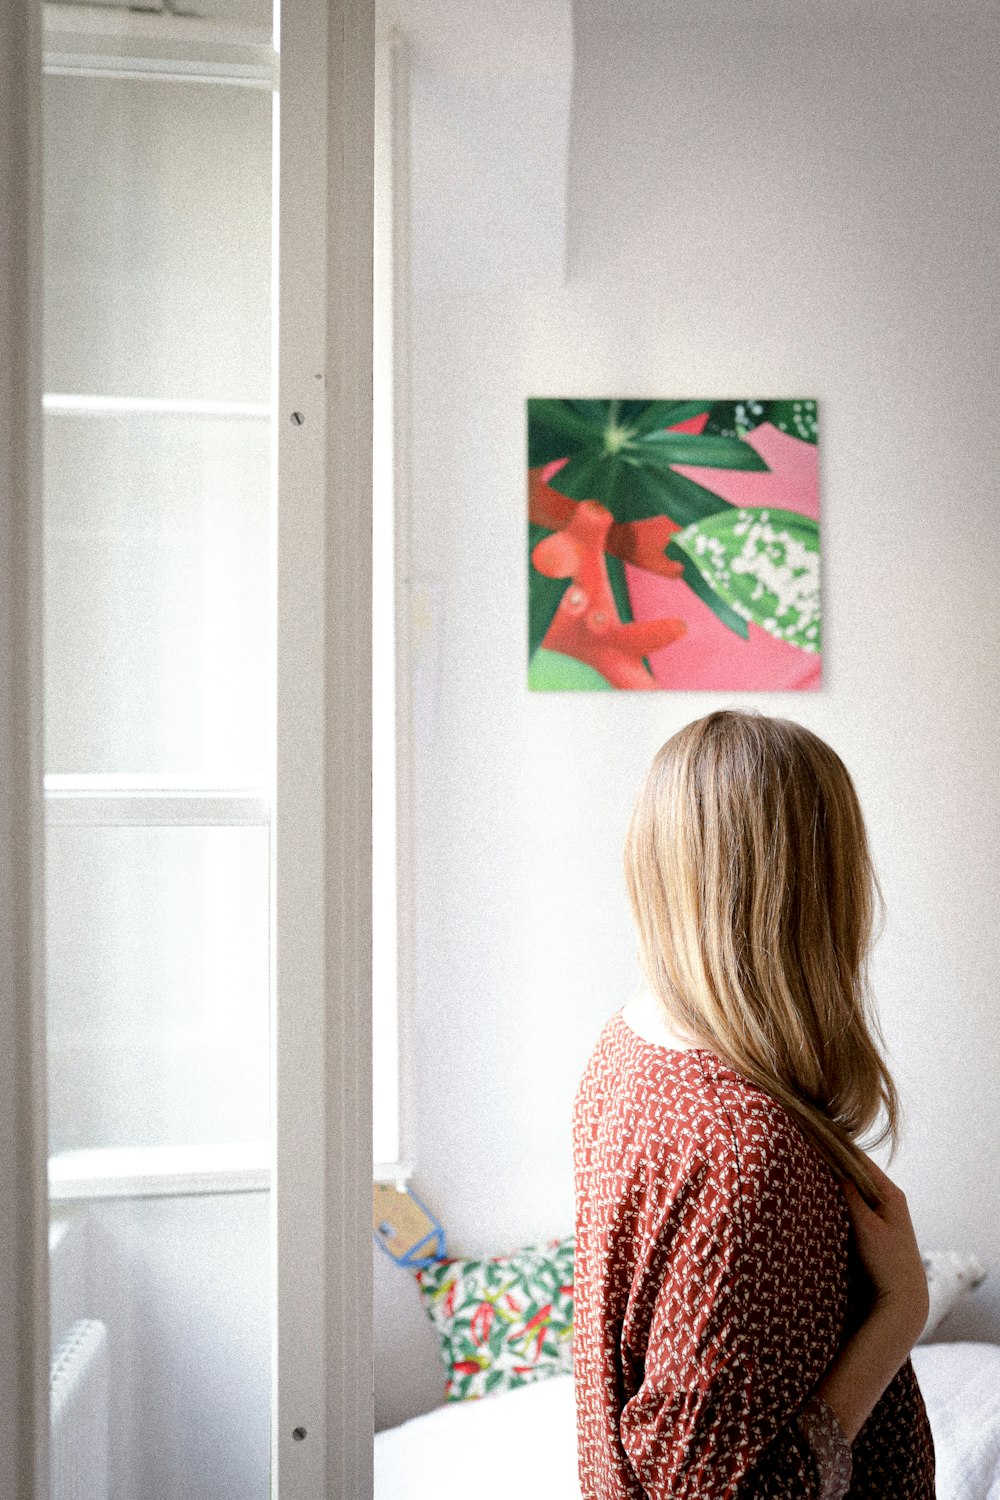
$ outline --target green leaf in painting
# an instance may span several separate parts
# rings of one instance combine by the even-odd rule
[[[633,615],[626,577],[624,561],[607,553],[605,558],[609,579],[620,619],[624,624],[633,621]],[[642,657],[641,661],[647,671],[652,671],[648,657]]]
[[[603,433],[609,424],[612,403],[606,400],[571,399],[566,404],[584,417],[587,422],[599,433]]]
[[[744,400],[733,403],[734,421],[738,434],[745,434],[753,430],[761,424],[770,420],[769,412],[771,403],[755,398],[749,398]]]
[[[633,617],[623,561],[613,555],[605,554],[605,560],[610,583],[620,618],[622,622],[631,622]]]
[[[612,684],[590,665],[564,653],[551,651],[540,646],[530,658],[528,688],[535,691],[614,691]]]
[[[527,402],[528,432],[528,467],[533,468],[578,452],[583,448],[601,443],[602,424],[594,425],[567,401],[547,398],[529,398]]]
[[[615,471],[619,463],[617,455],[609,455],[602,449],[591,448],[577,453],[549,481],[551,487],[564,495],[580,500],[594,499],[611,507],[610,497],[613,490]]]
[[[708,402],[702,401],[655,401],[647,403],[633,403],[641,409],[634,413],[622,413],[622,420],[630,429],[633,435],[639,437],[663,428],[668,428],[708,411]]]
[[[690,557],[675,546],[673,538],[666,550],[666,555],[674,560],[682,563],[684,569],[683,580],[703,603],[707,605],[725,626],[743,639],[748,639],[749,633],[747,622],[738,614],[711,588]]]
[[[618,522],[625,523],[663,515],[668,512],[667,507],[669,495],[661,475],[652,469],[640,467],[624,456],[617,463],[610,492],[605,502]]]
[[[553,534],[551,530],[529,521],[528,532],[529,610],[529,635],[528,656],[530,661],[548,630],[561,600],[570,582],[569,578],[552,578],[539,572],[531,562],[530,555],[540,538]]]
[[[664,496],[661,511],[682,527],[711,515],[733,508],[728,501],[698,483],[668,467],[656,472]]]
[[[703,435],[719,435],[733,437],[739,436],[740,430],[736,421],[736,409],[737,403],[730,401],[718,401],[711,403],[709,408],[708,419],[703,429]]]
[[[704,432],[732,437],[750,432],[763,423],[768,422],[785,433],[811,443],[816,443],[818,432],[817,402],[812,399],[774,399],[748,398],[741,401],[712,402]]]
[[[768,465],[749,443],[737,437],[671,432],[655,432],[628,447],[644,462],[662,466],[666,464],[682,464],[754,472],[768,472]]]
[[[820,651],[819,534],[817,521],[796,512],[764,507],[731,509],[693,524],[671,539],[671,545],[692,561],[706,583],[744,620],[752,621],[776,637],[811,653]]]
[[[802,400],[778,400],[767,403],[768,409],[767,420],[782,431],[801,440],[815,444],[818,436],[817,404],[815,400],[800,399]]]
[[[593,499],[606,506],[617,522],[624,523],[666,514],[681,527],[727,507],[730,502],[672,469],[668,461],[640,462],[630,447],[615,455],[582,452],[568,462],[550,481],[552,488],[575,499]]]

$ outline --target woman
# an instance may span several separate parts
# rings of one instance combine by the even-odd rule
[[[884,1108],[886,1121],[877,1141],[898,1139],[897,1092],[875,1042],[865,987],[877,889],[855,787],[838,756],[823,741],[793,721],[722,711],[687,726],[660,748],[639,792],[625,842],[625,875],[638,936],[644,991],[605,1024],[578,1087],[573,1112],[576,1226],[574,1361],[582,1500],[757,1500],[778,1496],[798,1500],[934,1500],[934,1451],[926,1412],[908,1355],[928,1316],[927,1284],[904,1196],[856,1143]]]

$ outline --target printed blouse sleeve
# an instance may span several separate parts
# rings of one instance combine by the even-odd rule
[[[738,1139],[678,1173],[664,1189],[642,1266],[638,1267],[622,1332],[623,1362],[631,1367],[633,1395],[624,1403],[618,1423],[622,1447],[649,1500],[841,1500],[850,1483],[850,1449],[829,1407],[816,1399],[815,1386],[836,1350],[839,1332],[835,1303],[817,1279],[817,1242],[808,1175],[792,1138],[745,1149]]]
[[[852,1450],[835,1414],[823,1398],[815,1393],[797,1415],[798,1426],[806,1439],[821,1482],[819,1492],[820,1500],[843,1500],[850,1486],[852,1474]]]

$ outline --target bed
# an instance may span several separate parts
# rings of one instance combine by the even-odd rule
[[[575,1406],[572,1367],[574,1237],[570,1233],[490,1257],[429,1256],[414,1270],[417,1295],[437,1335],[446,1379],[444,1404],[375,1434],[375,1500],[578,1500]],[[986,1279],[987,1269],[974,1253],[921,1247],[929,1294],[929,1317],[910,1355],[926,1405],[935,1446],[937,1500],[1000,1500],[1000,1344],[970,1341],[932,1342],[948,1314]],[[414,1197],[425,1217],[414,1232],[436,1223]]]
[[[549,1378],[474,1400],[451,1402],[375,1435],[375,1500],[512,1500],[581,1500],[577,1483],[574,1391],[572,1375],[554,1374]],[[921,1344],[910,1355],[925,1401],[935,1442],[938,1500],[1000,1500],[1000,1345],[965,1341]]]

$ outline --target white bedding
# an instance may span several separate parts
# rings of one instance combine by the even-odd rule
[[[581,1500],[576,1471],[576,1439],[573,1376],[556,1375],[533,1383],[466,1402],[452,1402],[375,1435],[375,1500],[516,1500]]]
[[[576,1474],[575,1408],[572,1376],[561,1375],[474,1401],[450,1403],[375,1435],[375,1500],[513,1500],[581,1500]],[[1000,1500],[1000,1345],[962,1342],[918,1345],[911,1355],[934,1435],[937,1470],[937,1500]]]
[[[921,1345],[913,1349],[911,1357],[931,1424],[935,1444],[937,1500],[1000,1500],[1000,1346],[972,1341]]]

